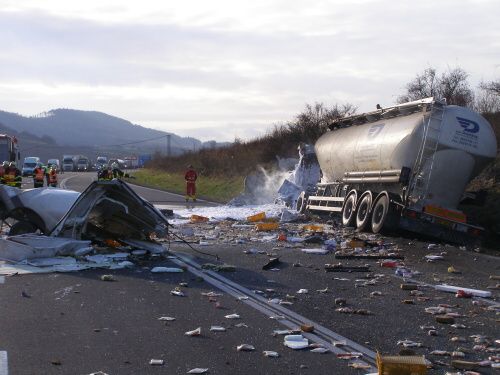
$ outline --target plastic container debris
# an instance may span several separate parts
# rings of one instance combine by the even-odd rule
[[[198,336],[202,335],[201,334],[201,327],[198,327],[197,329],[190,331],[185,332],[185,335],[193,337]]]
[[[318,225],[308,224],[303,226],[302,229],[306,231],[317,232],[323,232],[324,229],[323,225]]]
[[[150,365],[157,366],[163,366],[164,364],[164,360],[160,359],[151,359],[149,363]]]
[[[191,215],[190,220],[191,223],[201,223],[208,222],[210,218],[202,216],[198,215]]]
[[[376,362],[377,360],[378,374],[381,375],[404,375],[409,374],[414,375],[427,374],[427,364],[424,356],[382,356],[377,352]]]
[[[348,242],[347,245],[348,246],[354,249],[355,248],[363,248],[367,245],[366,244],[364,241],[360,240],[352,240]]]
[[[171,293],[172,295],[180,297],[184,297],[186,295],[183,292],[176,288],[177,289],[172,290]]]
[[[279,227],[279,223],[275,222],[271,222],[267,223],[257,223],[255,226],[255,230],[258,231],[270,231],[277,230]]]
[[[279,353],[278,353],[274,351],[263,351],[263,355],[266,357],[276,358],[279,357]]]
[[[317,347],[319,348],[315,348],[310,351],[311,353],[315,353],[324,354],[330,352],[330,350],[326,348],[322,347]]]
[[[393,260],[385,260],[380,263],[382,267],[391,268],[396,268],[398,266],[398,262]]]
[[[448,285],[436,285],[435,288],[436,290],[453,293],[457,293],[460,290],[473,296],[486,298],[490,298],[492,294],[492,292],[473,289],[454,286]]]
[[[210,329],[211,332],[225,332],[226,330],[227,329],[221,326],[211,326]]]
[[[176,319],[177,318],[167,316],[163,316],[157,319],[160,321],[175,321]]]
[[[348,352],[346,353],[340,353],[336,355],[338,359],[349,360],[359,358],[363,356],[363,354],[358,352]]]
[[[187,374],[204,374],[208,372],[210,370],[207,368],[195,368],[188,371]]]
[[[247,221],[252,222],[257,222],[262,221],[266,219],[266,215],[265,212],[261,212],[254,215],[252,215],[247,217]]]
[[[301,335],[288,335],[284,337],[284,345],[290,348],[295,350],[304,349],[308,347],[309,343],[308,339],[304,337]]]
[[[255,349],[256,348],[252,345],[248,344],[242,344],[237,346],[237,351],[254,351]]]
[[[329,250],[321,248],[306,248],[302,249],[302,252],[308,254],[324,255],[330,252]]]
[[[280,241],[287,241],[287,237],[285,233],[280,233],[278,236],[277,240]]]
[[[172,267],[153,267],[150,272],[155,273],[180,273],[184,272],[184,270],[180,268]]]

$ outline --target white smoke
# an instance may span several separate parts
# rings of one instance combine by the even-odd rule
[[[312,146],[307,145],[303,145],[301,149],[300,158],[293,171],[277,170],[276,169],[269,171],[260,166],[257,167],[257,171],[247,176],[245,180],[245,192],[228,203],[231,205],[268,204],[279,200],[290,206],[294,206],[296,200],[301,191],[308,191],[314,188],[319,179],[320,171]]]

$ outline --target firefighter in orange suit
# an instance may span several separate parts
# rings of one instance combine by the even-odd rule
[[[33,178],[34,188],[44,187],[45,172],[44,168],[39,164],[38,164],[33,171]]]
[[[57,187],[57,173],[55,168],[53,167],[52,166],[49,170],[48,175],[48,185],[52,187]]]
[[[17,168],[15,163],[14,162],[10,162],[9,166],[6,170],[5,168],[4,180],[6,185],[21,188],[22,178],[20,170]]]
[[[185,174],[186,188],[186,195],[185,197],[187,203],[191,197],[194,203],[195,201],[196,203],[196,186],[197,174],[192,165],[189,165],[187,170]]]

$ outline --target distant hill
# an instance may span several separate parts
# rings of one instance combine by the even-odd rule
[[[213,142],[202,143],[199,139],[188,137],[181,137],[177,135],[133,124],[129,121],[100,112],[65,109],[55,109],[36,116],[27,117],[14,113],[0,111],[0,122],[9,128],[14,129],[18,133],[28,133],[46,141],[50,144],[56,144],[62,149],[66,148],[77,149],[85,148],[105,153],[116,154],[150,153],[159,152],[165,153],[167,149],[167,134],[171,134],[171,154],[180,154],[186,151],[199,149],[203,147],[212,147],[220,145]],[[71,153],[64,150],[59,153]]]

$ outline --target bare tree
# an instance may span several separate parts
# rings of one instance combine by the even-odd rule
[[[439,76],[435,68],[428,68],[418,75],[406,85],[406,92],[398,97],[397,101],[400,103],[421,99],[432,96],[438,99],[445,98],[448,104],[452,104],[469,107],[474,106],[474,93],[468,82],[468,74],[463,69],[459,68],[450,69]]]
[[[483,114],[488,113],[493,113],[500,112],[500,89],[497,94],[494,90],[490,90],[488,84],[482,82],[479,86],[479,90],[476,91],[474,109],[478,112]]]
[[[326,107],[323,103],[316,103],[313,105],[307,104],[304,110],[296,116],[296,121],[289,124],[289,128],[299,128],[303,130],[305,137],[314,141],[321,135],[328,130],[328,125],[336,119],[356,113],[357,107],[352,104],[348,103],[340,105],[336,104],[330,107]]]
[[[482,82],[480,85],[481,88],[490,92],[496,95],[500,96],[500,78],[499,80],[488,82]]]

